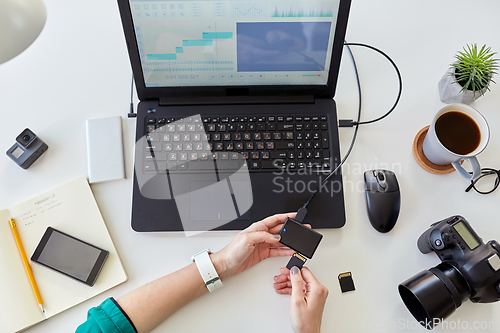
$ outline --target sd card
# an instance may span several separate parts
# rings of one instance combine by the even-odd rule
[[[353,281],[351,272],[348,272],[340,274],[339,275],[338,277],[342,293],[343,293],[355,290],[354,283]]]

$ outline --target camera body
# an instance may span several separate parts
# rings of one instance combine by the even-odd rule
[[[419,237],[417,244],[420,251],[425,254],[434,251],[440,260],[449,264],[459,271],[466,282],[470,290],[470,300],[475,303],[488,303],[495,302],[500,300],[500,244],[494,240],[484,244],[482,240],[471,227],[467,220],[461,216],[454,216],[432,224],[430,228]]]
[[[30,129],[26,128],[16,138],[16,142],[6,153],[14,162],[24,169],[28,168],[48,149],[48,145],[43,141],[39,138]]]
[[[417,245],[420,251],[425,254],[434,252],[442,262],[436,266],[421,272],[406,280],[397,287],[402,300],[410,312],[420,324],[428,329],[432,329],[450,315],[468,299],[475,303],[492,303],[500,300],[500,246],[498,242],[493,240],[485,244],[472,228],[466,219],[457,215],[435,223],[418,238]]]

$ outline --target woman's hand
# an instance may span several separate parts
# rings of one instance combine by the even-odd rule
[[[129,317],[139,332],[150,332],[182,307],[204,294],[208,291],[195,263],[193,263],[177,271],[151,282],[137,289],[118,299],[118,303]],[[216,253],[211,253],[211,259],[218,273],[221,280],[237,274],[267,258],[279,256],[290,256],[295,252],[285,247],[280,243],[278,234],[286,218],[295,216],[295,212],[287,214],[274,215],[252,225],[238,234],[228,246]]]
[[[291,269],[281,268],[280,272],[281,274],[275,277],[275,282],[274,286],[275,290],[278,294],[286,294],[291,295],[290,310],[291,325],[295,333],[319,333],[320,331],[323,312],[328,294],[328,289],[319,282],[308,268],[304,267],[300,271],[296,266]]]
[[[292,250],[279,243],[279,232],[283,224],[288,217],[294,218],[297,213],[289,213],[287,214],[279,214],[271,216],[261,221],[254,223],[246,229],[242,231],[232,240],[230,244],[218,252],[211,254],[211,259],[221,279],[222,280],[238,274],[265,259],[270,257],[285,256],[291,256],[295,251]]]

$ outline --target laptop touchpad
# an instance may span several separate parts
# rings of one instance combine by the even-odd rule
[[[191,221],[220,221],[225,223],[236,220],[248,219],[247,211],[250,205],[251,200],[250,183],[247,181],[238,180],[229,182],[227,178],[215,183],[207,181],[194,181],[190,183],[190,197],[189,208]]]

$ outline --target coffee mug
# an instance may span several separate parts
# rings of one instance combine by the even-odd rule
[[[435,116],[430,126],[423,143],[423,151],[427,159],[434,164],[441,165],[451,164],[463,177],[470,180],[475,179],[481,175],[481,168],[476,156],[486,148],[490,137],[489,127],[484,117],[476,109],[464,104],[449,104],[441,109]],[[468,161],[472,168],[472,175],[463,168],[461,162],[464,160]]]

